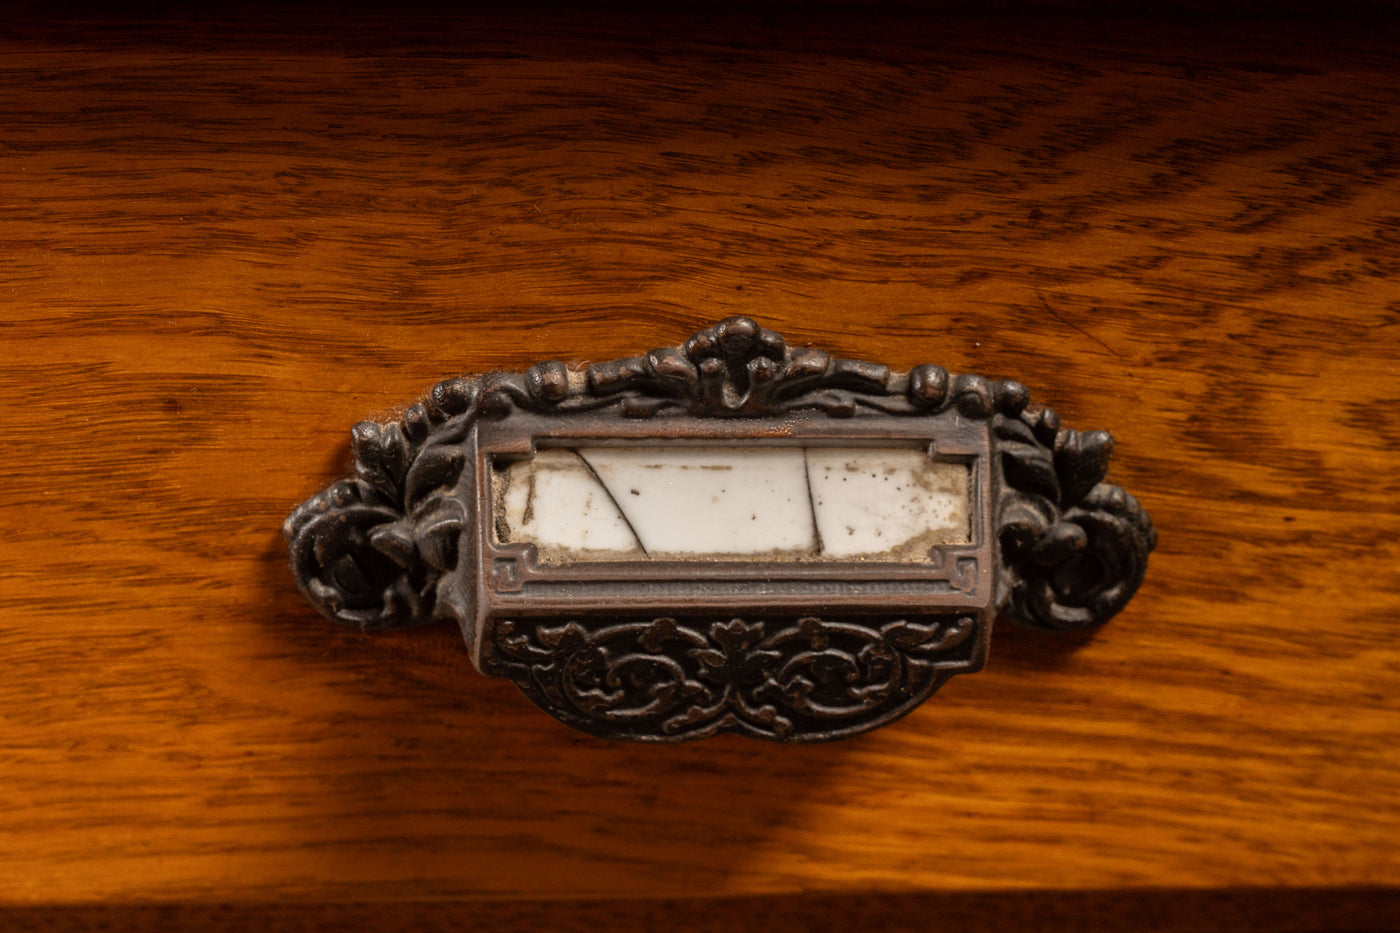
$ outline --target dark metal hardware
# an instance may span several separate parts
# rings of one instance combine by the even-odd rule
[[[730,318],[673,347],[571,371],[558,361],[540,362],[526,371],[445,380],[394,424],[361,423],[352,430],[356,472],[300,504],[283,526],[298,587],[323,615],[363,630],[401,628],[449,618],[459,625],[478,670],[511,679],[533,701],[570,726],[610,739],[676,741],[730,732],[779,741],[818,742],[864,732],[905,715],[954,674],[981,669],[996,614],[1035,628],[1077,632],[1099,626],[1124,607],[1141,583],[1157,532],[1132,495],[1103,481],[1113,443],[1109,433],[1071,431],[1048,409],[1030,411],[1025,386],[922,365],[906,373],[789,344],[748,318]],[[603,449],[655,444],[740,448],[917,448],[967,469],[966,535],[923,549],[914,562],[881,555],[845,560],[774,554],[719,560],[700,555],[546,559],[541,548],[501,533],[501,470],[551,447]]]

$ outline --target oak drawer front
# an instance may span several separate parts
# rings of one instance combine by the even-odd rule
[[[0,450],[8,507],[0,512],[0,632],[4,645],[0,908],[16,924],[301,922],[445,923],[476,909],[502,926],[645,925],[649,912],[718,926],[771,916],[814,927],[862,912],[887,924],[1057,928],[1089,915],[1121,928],[1382,928],[1394,921],[1400,793],[1396,673],[1400,314],[1399,71],[1392,28],[1379,21],[1087,19],[1076,13],[1010,21],[831,15],[516,13],[318,20],[296,9],[279,19],[27,22],[1,41],[0,390],[8,441]],[[450,626],[367,638],[323,622],[296,594],[278,527],[291,506],[342,474],[349,425],[424,392],[445,375],[624,357],[734,313],[848,357],[1016,378],[1074,426],[1115,432],[1112,477],[1144,502],[1162,533],[1145,585],[1126,611],[1091,639],[1065,644],[999,624],[984,672],[952,680],[916,712],[879,732],[827,746],[773,748],[728,737],[681,747],[631,747],[579,736],[539,713],[507,682],[478,676]]]

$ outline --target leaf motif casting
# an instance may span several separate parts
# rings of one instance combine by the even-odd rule
[[[607,623],[582,620],[559,626],[534,626],[526,620],[508,620],[496,625],[490,672],[507,676],[544,708],[564,721],[600,735],[643,740],[675,741],[729,732],[786,741],[820,741],[855,733],[903,714],[931,693],[954,668],[974,664],[976,619],[952,615],[919,619],[827,620],[816,618],[705,621],[667,617]]]

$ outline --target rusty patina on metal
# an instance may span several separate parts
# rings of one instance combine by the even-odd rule
[[[352,430],[356,472],[298,506],[283,526],[298,586],[324,616],[364,630],[400,628],[451,618],[460,626],[475,666],[484,673],[508,678],[541,707],[570,726],[610,739],[671,742],[730,732],[783,742],[825,741],[868,731],[908,713],[953,675],[982,668],[996,615],[1036,628],[1077,632],[1099,626],[1126,605],[1142,580],[1157,532],[1132,495],[1103,481],[1113,443],[1108,433],[1071,431],[1048,409],[1031,410],[1025,386],[923,365],[906,372],[796,347],[747,318],[728,318],[677,346],[572,372],[562,362],[544,361],[524,372],[445,380],[394,424],[361,423]],[[966,543],[934,546],[924,561],[672,560],[540,561],[532,543],[500,541],[493,524],[493,471],[546,445],[635,445],[648,442],[842,447],[914,445],[969,467],[971,532]]]

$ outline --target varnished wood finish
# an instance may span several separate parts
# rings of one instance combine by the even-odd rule
[[[680,926],[688,914],[778,924],[784,904],[813,928],[878,907],[888,923],[955,923],[973,903],[992,930],[1117,923],[1139,890],[1157,891],[1156,929],[1375,928],[1393,924],[1400,877],[1400,651],[1400,469],[1400,79],[1394,31],[1375,23],[931,19],[496,15],[450,20],[45,24],[0,40],[0,489],[0,788],[0,899],[12,924],[197,922],[228,902],[400,928],[412,900],[469,923],[476,898],[499,923],[539,929],[598,899],[615,899],[619,924]],[[1121,617],[1084,643],[999,628],[986,672],[958,679],[902,723],[846,743],[790,749],[730,738],[667,748],[614,745],[575,734],[535,710],[510,684],[473,674],[454,630],[362,637],[316,618],[292,588],[278,526],[289,508],[345,469],[349,425],[414,397],[448,374],[630,355],[741,312],[785,334],[850,356],[1020,379],[1076,428],[1111,428],[1119,442],[1110,476],[1142,499],[1162,532],[1144,589]]]

